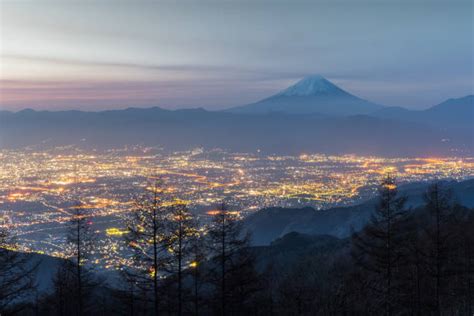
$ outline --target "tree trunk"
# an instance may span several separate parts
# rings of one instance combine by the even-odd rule
[[[194,301],[195,299],[194,303],[195,315],[197,316],[198,314],[198,307],[199,309],[198,302],[198,270],[197,272],[198,267],[196,265],[194,272]],[[196,261],[197,263],[197,260]]]
[[[221,301],[222,315],[224,316],[225,314],[226,305],[225,298],[225,257],[226,253],[225,248],[225,213],[223,213],[222,216],[222,247],[221,252],[222,250],[221,273],[222,278],[221,283]],[[224,212],[224,210],[221,211]]]
[[[77,220],[77,279],[78,285],[77,283],[78,303],[78,315],[82,316],[83,314],[83,302],[82,283],[82,279],[81,262],[82,258],[81,253],[81,246],[80,227],[81,223],[79,217]]]
[[[178,315],[181,316],[182,314],[182,244],[183,238],[182,223],[180,220],[179,226],[178,247]]]
[[[153,220],[153,261],[154,259],[153,266],[153,280],[154,308],[154,312],[155,316],[159,315],[158,308],[159,310],[158,297],[158,259],[157,236],[157,194],[156,187],[154,191]]]

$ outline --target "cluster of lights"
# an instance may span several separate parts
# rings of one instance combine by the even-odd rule
[[[436,179],[454,179],[459,180],[474,177],[474,158],[387,158],[350,155],[335,156],[318,154],[303,154],[299,156],[265,156],[258,154],[195,150],[170,153],[151,148],[118,149],[92,154],[74,148],[62,148],[44,151],[24,150],[0,150],[0,225],[16,230],[20,249],[24,251],[34,251],[61,257],[66,255],[64,232],[71,218],[73,207],[80,207],[88,210],[95,228],[101,236],[97,251],[101,256],[93,261],[104,268],[130,264],[130,260],[121,254],[127,248],[122,239],[127,232],[123,226],[123,217],[131,213],[136,206],[135,199],[156,189],[151,183],[155,177],[163,180],[166,185],[161,193],[179,198],[166,203],[185,203],[202,218],[218,215],[213,206],[225,199],[237,209],[233,214],[240,217],[266,206],[312,206],[319,209],[333,206],[352,204],[373,195],[380,180],[387,174],[394,175],[399,183],[415,182]]]

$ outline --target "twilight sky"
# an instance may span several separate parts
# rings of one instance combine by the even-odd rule
[[[19,110],[24,108],[97,110],[133,106],[160,106],[166,108],[199,107],[218,109],[253,102],[279,91],[305,75],[320,74],[352,93],[378,103],[424,109],[451,97],[460,97],[474,92],[474,9],[472,0],[449,0],[441,1],[415,0],[277,1],[264,0],[244,1],[156,1],[86,0],[80,1],[0,0],[0,109]]]

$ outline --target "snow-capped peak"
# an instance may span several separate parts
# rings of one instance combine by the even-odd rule
[[[288,88],[277,94],[279,96],[307,96],[320,95],[337,94],[346,93],[341,89],[323,77],[319,75],[313,75],[304,78]]]

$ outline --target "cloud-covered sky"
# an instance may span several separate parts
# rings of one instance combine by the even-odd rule
[[[1,16],[0,108],[15,110],[26,108],[95,110],[133,106],[161,106],[167,108],[198,107],[217,109],[253,102],[279,91],[305,75],[320,74],[352,93],[378,103],[416,108],[424,108],[449,98],[472,94],[474,85],[474,9],[472,0],[421,1],[417,0],[277,1],[135,1],[107,0],[59,1],[25,0],[0,2]]]

